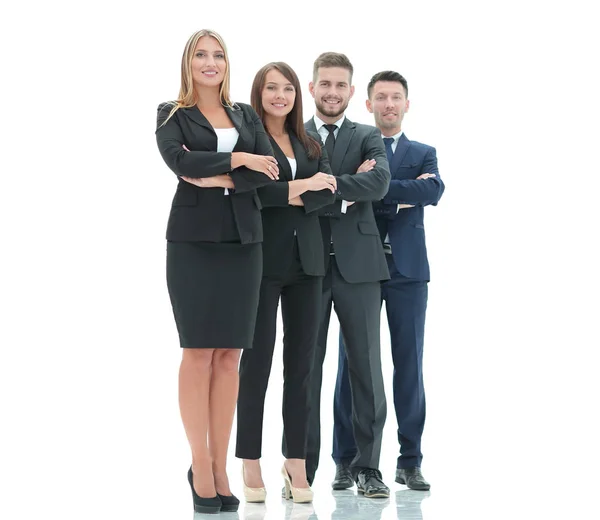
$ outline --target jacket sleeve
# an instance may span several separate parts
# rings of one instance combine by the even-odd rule
[[[381,218],[394,219],[397,212],[397,204],[386,204],[382,201],[376,201],[372,203],[374,215]]]
[[[286,181],[277,181],[261,187],[257,190],[261,203],[263,207],[289,207],[289,183]]]
[[[302,194],[300,196],[304,204],[305,213],[311,213],[317,210],[319,215],[323,215],[327,208],[329,208],[335,200],[335,193],[333,193],[328,189],[324,189],[319,191],[309,191]],[[319,159],[318,170],[316,173],[320,172],[328,174],[332,174],[327,153],[324,146],[319,138],[317,142],[321,143],[321,155]],[[330,207],[329,212],[334,211]],[[341,207],[341,203],[337,205]]]
[[[384,145],[381,136],[377,129],[373,128],[370,134],[363,144],[362,160],[371,159],[376,159],[376,166],[368,172],[358,173],[353,172],[341,175],[337,177],[337,186],[336,199],[340,201],[342,200],[353,201],[374,201],[381,200],[387,193],[391,177]]]
[[[409,204],[422,206],[431,205],[437,205],[445,189],[445,185],[441,179],[439,173],[435,148],[431,148],[426,155],[422,166],[421,173],[431,173],[436,175],[436,177],[422,180],[417,179],[391,180],[389,191],[383,200],[384,204],[394,205],[401,204]]]
[[[165,123],[174,105],[170,103],[163,103],[158,106],[156,137],[158,148],[163,159],[169,168],[178,176],[184,176],[194,178],[205,178],[228,173],[231,169],[231,153],[204,151],[186,151],[183,147],[185,139],[175,114]]]
[[[266,185],[274,184],[276,182],[265,174],[250,169],[245,166],[241,166],[232,171],[230,175],[235,187],[235,193],[241,193],[251,191]],[[274,156],[270,142],[260,118],[250,106],[244,105],[251,121],[251,131],[253,131],[255,136],[255,144],[253,152],[255,155]]]

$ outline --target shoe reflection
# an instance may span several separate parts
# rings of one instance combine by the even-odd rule
[[[331,520],[341,520],[356,519],[381,520],[383,510],[390,505],[390,499],[372,498],[366,498],[352,490],[332,491],[336,506],[331,516]]]
[[[318,517],[315,511],[312,503],[294,503],[291,501],[287,501],[286,505],[285,520],[318,520]]]
[[[239,512],[223,512],[215,514],[210,514],[194,512],[193,520],[207,520],[217,518],[224,518],[228,520],[240,520]],[[259,517],[262,518],[264,517]]]
[[[267,510],[265,503],[245,503],[243,512],[243,516],[242,520],[264,520],[266,516]]]
[[[421,509],[421,502],[426,498],[430,496],[431,492],[429,491],[420,491],[407,489],[405,490],[397,491],[395,494],[395,498],[398,520],[423,520]]]

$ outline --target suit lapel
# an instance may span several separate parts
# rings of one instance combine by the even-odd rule
[[[226,113],[236,129],[238,131],[239,137],[234,150],[235,152],[249,137],[248,131],[243,122],[243,113],[240,107],[234,104],[233,108],[228,106],[225,106]],[[182,109],[193,121],[209,130],[212,134],[216,136],[214,129],[207,119],[198,108],[196,105],[192,107],[182,108]]]
[[[348,118],[345,118],[336,138],[333,156],[331,163],[332,169],[335,174],[340,171],[342,163],[352,138],[355,132],[355,124],[351,122]]]
[[[289,181],[293,180],[292,177],[291,167],[287,158],[275,140],[269,135],[270,142],[271,142],[275,157],[279,166],[279,170],[282,175],[280,176],[281,180]]]
[[[243,147],[243,144],[249,141],[249,131],[244,124],[243,113],[240,107],[235,103],[233,107],[225,106],[226,113],[234,125],[239,134],[239,138],[233,151],[236,151]]]
[[[306,150],[294,133],[290,132],[290,137],[295,157],[297,164],[296,179],[301,178],[305,178],[308,170],[308,161],[309,161]]]
[[[314,120],[314,117],[306,122],[305,123],[305,129],[313,132],[318,133],[317,130]]]
[[[212,126],[206,118],[200,111],[196,106],[190,107],[182,108],[185,114],[198,124],[210,130],[214,135],[214,130]]]
[[[392,162],[390,166],[390,170],[393,176],[394,173],[402,162],[410,146],[410,142],[407,138],[403,132],[399,139],[396,149],[392,158]]]
[[[350,143],[355,132],[355,124],[346,117],[341,127],[338,131],[335,143],[333,157],[329,157],[329,161],[333,172],[335,174],[340,171],[342,163],[348,149]],[[305,123],[305,128],[318,134],[316,126],[313,117]]]
[[[225,106],[226,113],[232,122],[239,133],[240,133],[244,130],[243,125],[243,113],[241,109],[240,109],[238,105],[234,104],[233,108],[228,106]]]

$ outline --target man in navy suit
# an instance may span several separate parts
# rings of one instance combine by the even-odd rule
[[[416,490],[428,490],[430,486],[421,473],[421,440],[425,419],[425,399],[422,368],[425,318],[430,275],[426,249],[424,225],[424,207],[430,205],[436,205],[444,191],[444,185],[439,175],[435,148],[408,139],[401,129],[402,120],[409,107],[407,81],[398,72],[384,71],[373,76],[368,85],[367,108],[374,116],[377,128],[381,131],[392,175],[388,193],[382,200],[372,204],[383,244],[391,279],[381,283],[381,297],[385,302],[390,333],[394,370],[393,381],[394,403],[397,420],[400,455],[397,460],[396,481]],[[337,465],[334,489],[349,487],[353,484],[346,476],[346,465],[356,452],[351,422],[352,406],[343,336],[340,332],[339,362],[334,404],[334,436],[333,457]]]

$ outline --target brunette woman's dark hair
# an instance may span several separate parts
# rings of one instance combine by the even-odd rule
[[[256,75],[253,82],[251,92],[251,104],[263,123],[265,123],[265,112],[262,103],[262,93],[265,83],[267,73],[272,70],[277,70],[291,83],[295,90],[296,94],[294,105],[291,111],[286,118],[286,127],[294,133],[306,150],[308,157],[312,159],[320,157],[321,153],[321,143],[308,135],[304,127],[303,117],[302,98],[300,83],[297,75],[291,67],[283,62],[270,62],[259,70]],[[265,124],[265,129],[268,131]]]

